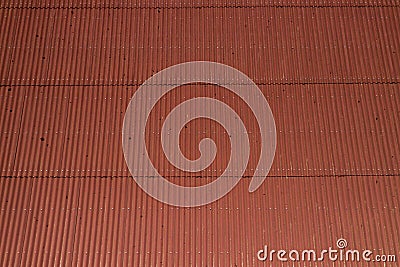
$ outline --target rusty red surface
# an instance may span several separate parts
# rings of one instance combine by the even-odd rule
[[[242,266],[264,265],[283,266],[397,266],[400,259],[400,189],[400,5],[398,1],[258,1],[220,1],[194,2],[168,1],[105,2],[7,1],[0,2],[0,109],[0,208],[0,266],[41,265],[80,265],[187,266],[191,265]],[[249,179],[257,165],[259,137],[256,130],[249,134],[252,153],[244,177],[232,191],[220,200],[201,207],[185,208],[164,204],[147,195],[133,180],[124,160],[121,138],[123,121],[129,101],[140,85],[152,75],[171,65],[196,60],[220,62],[242,71],[256,83],[268,102],[274,115],[277,133],[277,145],[274,162],[267,178],[255,193],[248,193]],[[244,104],[221,87],[201,84],[192,84],[173,91],[156,105],[146,129],[146,139],[152,160],[165,178],[177,184],[196,186],[215,180],[226,166],[229,157],[227,133],[220,125],[206,120],[193,121],[182,131],[181,144],[184,154],[191,158],[198,157],[197,143],[204,137],[212,137],[220,150],[210,168],[193,175],[178,170],[165,159],[160,146],[160,127],[168,112],[182,101],[198,96],[208,96],[225,102],[235,109],[250,130],[257,128],[254,118]],[[347,239],[349,249],[371,249],[375,255],[396,255],[398,262],[316,262],[260,262],[256,253],[266,245],[273,249],[320,250],[335,246],[339,238]]]

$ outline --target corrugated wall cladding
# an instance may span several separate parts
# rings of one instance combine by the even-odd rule
[[[270,175],[274,176],[343,175],[355,174],[370,175],[395,175],[400,173],[400,145],[397,139],[400,128],[400,89],[398,84],[343,84],[331,85],[310,84],[306,85],[259,85],[269,103],[274,114],[277,127],[277,151]],[[127,105],[135,90],[133,86],[34,86],[27,89],[16,85],[11,92],[6,87],[2,87],[2,97],[7,109],[2,118],[5,122],[13,122],[12,127],[4,127],[4,137],[2,141],[7,149],[2,150],[2,171],[7,176],[51,177],[112,176],[128,175],[121,144],[122,123]],[[177,106],[169,101],[156,106],[155,117],[165,117],[168,111],[166,105]],[[160,129],[153,127],[149,131],[150,140],[160,139]],[[187,134],[197,136],[204,132],[204,127],[196,127]],[[192,92],[207,92],[206,86],[193,86]],[[193,98],[193,93],[183,91],[179,98]],[[16,99],[22,100],[19,106],[11,107]],[[240,104],[232,102],[231,106],[240,108]],[[215,86],[212,91],[217,92],[223,90]],[[155,148],[155,157],[160,156]],[[173,96],[178,104],[178,96]],[[11,158],[10,149],[14,149]]]
[[[243,1],[170,1],[1,1],[0,6],[0,254],[0,266],[68,265],[155,266],[362,266],[398,266],[400,259],[400,11],[400,1]],[[261,187],[253,193],[248,193],[249,179],[243,178],[231,192],[218,201],[197,208],[180,208],[161,203],[146,194],[133,180],[125,163],[121,140],[123,120],[128,103],[141,84],[155,73],[171,65],[196,60],[220,62],[242,71],[256,83],[267,100],[274,115],[277,131],[277,147],[271,171]],[[155,118],[145,129],[150,155],[165,178],[178,184],[199,185],[216,179],[227,165],[229,142],[226,131],[218,124],[203,120],[191,122],[182,132],[183,150],[190,159],[198,156],[197,146],[200,139],[212,136],[219,149],[214,162],[209,169],[192,176],[173,168],[165,159],[160,146],[160,124],[172,108],[184,100],[198,96],[206,96],[225,101],[242,116],[250,130],[257,125],[245,106],[224,88],[213,85],[193,84],[178,88],[157,104],[151,116]],[[352,249],[371,249],[375,254],[396,254],[398,262],[278,262],[259,262],[256,252],[267,245],[272,249],[324,249],[335,246],[338,238],[345,238]],[[257,164],[258,135],[257,131],[249,133],[252,154],[244,176],[252,175]]]
[[[13,39],[5,38],[0,46],[6,51],[1,71],[3,84],[96,85],[104,84],[111,85],[127,84],[137,86],[153,74],[168,66],[187,61],[202,60],[217,61],[244,70],[258,84],[285,83],[387,83],[400,81],[400,43],[398,34],[389,34],[400,29],[400,7],[386,8],[381,7],[367,8],[287,8],[261,7],[251,9],[233,8],[183,9],[0,9],[5,23],[12,19]],[[152,64],[136,64],[145,60]]]

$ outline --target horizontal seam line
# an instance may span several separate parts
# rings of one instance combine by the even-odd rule
[[[0,7],[0,9],[50,9],[61,9],[65,10],[72,9],[120,9],[139,10],[152,9],[156,10],[165,9],[206,9],[229,8],[243,9],[262,8],[396,8],[400,7],[399,5],[306,5],[308,6],[302,5],[254,5],[250,6],[240,5],[236,6],[232,5],[222,5],[220,6],[173,6],[167,7],[153,6],[148,6],[138,7],[140,6],[132,7],[120,7],[104,6],[92,7],[84,6],[80,7],[76,6],[68,7],[61,6],[43,7],[21,6],[13,7]]]
[[[310,175],[267,175],[266,178],[325,178],[332,178],[355,177],[393,177],[400,176],[400,173],[396,173],[394,174],[338,174],[336,175],[332,174]],[[0,178],[133,178],[133,176],[127,175],[90,175],[84,176],[86,175],[64,176],[37,176],[33,175],[15,176],[0,176]],[[195,179],[202,178],[219,178],[222,176],[161,176],[164,178],[197,178]],[[140,178],[158,178],[158,176],[134,176]],[[242,176],[239,178],[245,178],[245,179],[257,177],[262,177],[260,176]],[[228,176],[227,178],[237,178],[240,176]]]
[[[400,84],[400,82],[394,81],[390,82],[285,82],[257,83],[254,84],[258,85],[342,85],[346,84],[353,85],[365,85],[388,84]],[[94,86],[141,86],[144,82],[143,83],[125,84],[0,84],[0,87],[21,87],[25,86],[30,87],[52,87],[50,86],[58,87],[69,86],[74,87],[83,86],[87,87]],[[174,85],[178,86],[184,84],[169,84],[147,84],[148,86],[155,85],[173,86]],[[250,84],[230,83],[221,83],[221,85],[248,85]]]

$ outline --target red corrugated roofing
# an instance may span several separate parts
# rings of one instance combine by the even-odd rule
[[[141,1],[137,2],[3,1],[0,5],[0,109],[0,172],[0,266],[39,265],[82,265],[187,266],[191,265],[242,266],[262,265],[287,266],[397,266],[400,259],[399,194],[400,182],[400,5],[397,1],[264,1],[222,1]],[[125,162],[121,140],[123,121],[128,103],[141,84],[154,74],[171,65],[196,60],[213,61],[231,66],[245,73],[256,83],[268,102],[275,117],[277,144],[274,161],[267,178],[255,193],[248,193],[249,179],[256,167],[259,146],[257,131],[250,133],[252,153],[244,177],[233,190],[220,200],[201,207],[185,208],[163,204],[145,193],[134,181]],[[247,107],[225,89],[216,85],[193,84],[175,90],[157,104],[146,130],[150,155],[165,178],[178,184],[199,185],[216,179],[227,165],[229,142],[226,131],[218,124],[205,120],[192,121],[182,132],[182,148],[189,158],[199,157],[196,145],[204,137],[213,137],[219,149],[214,162],[208,169],[193,175],[178,170],[169,163],[160,150],[160,125],[173,107],[190,97],[207,96],[226,102],[236,111],[250,129],[257,127]],[[346,238],[349,248],[371,249],[375,255],[397,255],[397,262],[308,262],[260,262],[256,253],[266,245],[272,249],[324,249],[335,246],[339,238]]]

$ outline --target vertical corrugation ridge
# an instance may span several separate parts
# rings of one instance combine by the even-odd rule
[[[2,64],[0,73],[1,75],[1,83],[5,83],[5,82],[9,75],[10,66],[12,62],[12,58],[13,52],[9,52],[10,50],[13,51],[15,50],[14,45],[14,41],[16,37],[16,32],[19,28],[20,24],[19,25],[20,12],[13,12],[9,10],[5,12],[1,12],[2,16],[1,25],[1,29],[3,29],[2,36],[1,44],[2,48],[1,56],[3,64]],[[14,20],[12,16],[16,16],[18,19]],[[7,18],[10,17],[10,19]]]
[[[6,245],[5,249],[7,254],[9,249],[10,258],[5,260],[4,265],[10,265],[14,263],[20,263],[21,257],[22,257],[25,234],[27,223],[27,217],[29,213],[29,205],[31,197],[31,189],[32,180],[21,178],[17,181],[23,181],[27,180],[26,183],[27,184],[26,188],[21,195],[19,190],[21,188],[16,186],[18,194],[13,194],[16,191],[12,191],[6,192],[12,194],[13,200],[17,198],[17,204],[21,196],[23,200],[27,196],[27,200],[11,209],[17,212],[16,219],[9,219],[10,225],[18,225],[15,230],[21,238],[17,239],[11,235],[7,235],[7,238],[1,239],[6,241]],[[16,156],[20,142],[21,128],[25,109],[25,105],[27,97],[27,93],[25,87],[22,91],[23,101],[19,120],[18,125],[18,131],[15,149],[13,159],[11,171],[8,172],[12,175],[16,174],[15,173],[16,161],[17,160]],[[16,182],[11,178],[5,178],[11,182]],[[14,55],[14,48],[11,57],[12,59]],[[9,200],[7,198],[6,202],[7,204]],[[15,32],[13,36],[16,36]],[[12,200],[11,203],[15,203]],[[20,27],[15,27],[18,29]],[[3,251],[0,252],[4,253]]]

